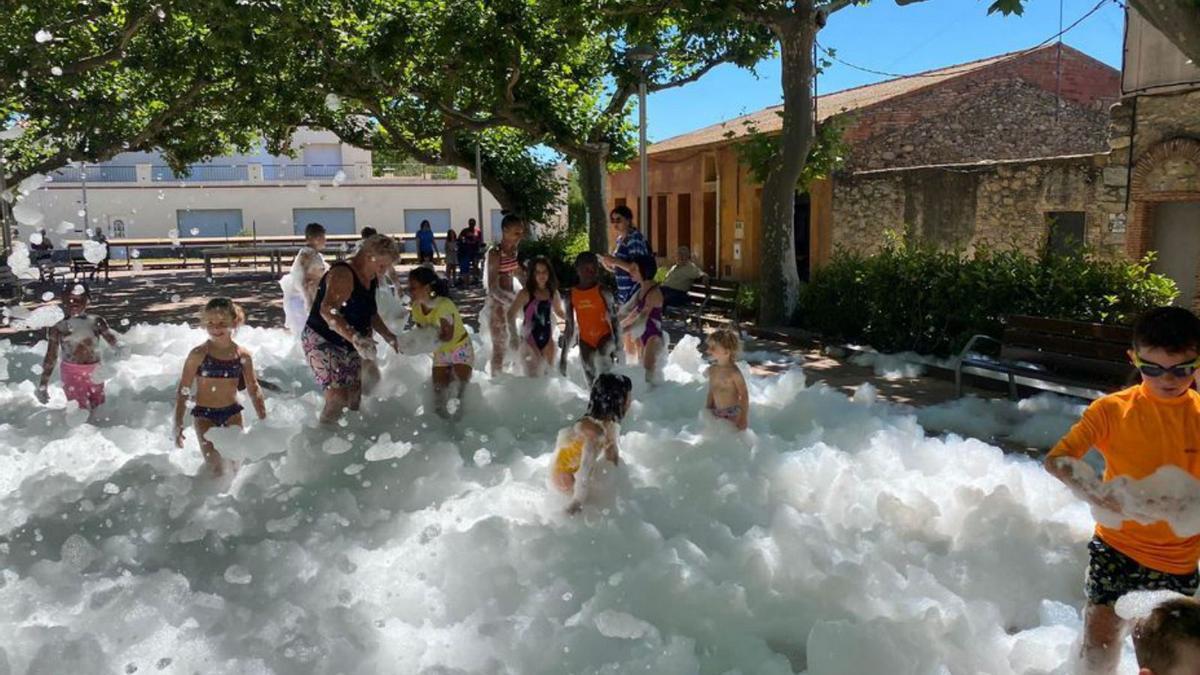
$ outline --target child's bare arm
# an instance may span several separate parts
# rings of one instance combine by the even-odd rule
[[[187,401],[191,394],[194,384],[196,372],[203,358],[203,351],[200,347],[191,351],[185,361],[179,384],[177,388],[173,425],[173,434],[177,448],[183,446],[183,423]]]
[[[740,413],[737,425],[739,429],[744,430],[748,427],[749,399],[747,385],[741,371],[735,368],[734,382],[738,398]]]
[[[118,346],[118,338],[104,319],[97,317],[96,329],[101,338],[105,340],[108,344],[114,348]]]
[[[572,304],[572,292],[569,290],[563,294],[563,307],[565,318],[565,325],[563,335],[563,342],[559,360],[559,369],[561,374],[565,376],[567,369],[567,356],[575,337],[575,319]]]
[[[622,327],[618,315],[619,311],[615,299],[611,293],[607,291],[602,292],[608,310],[609,322],[613,337],[614,344],[619,345],[622,343],[621,331]],[[620,350],[614,350],[619,352]]]
[[[519,314],[524,309],[524,305],[528,303],[528,291],[524,289],[517,293],[513,302],[509,308],[506,316],[508,321],[511,325],[515,325],[516,318]]]
[[[711,410],[715,409],[715,400],[713,388],[715,375],[713,366],[709,366],[706,370],[705,376],[708,382],[706,405],[706,409]]]
[[[562,296],[557,292],[553,295],[552,302],[552,310],[559,319],[565,319],[564,304],[563,306]]]
[[[243,348],[239,348],[239,354],[243,369],[243,373],[245,380],[247,393],[250,397],[255,409],[257,415],[260,420],[266,418],[266,411],[264,395],[258,379],[250,353]]]
[[[567,509],[567,513],[577,513],[582,508],[582,504],[586,501],[589,491],[591,475],[597,457],[601,451],[599,447],[604,432],[594,424],[585,420],[580,426],[580,432],[584,437],[584,445],[581,452],[580,465],[575,475],[573,498]]]
[[[47,350],[44,358],[39,388],[39,398],[41,398],[54,371],[55,366],[57,362],[61,338],[61,332],[56,324],[47,330]]]

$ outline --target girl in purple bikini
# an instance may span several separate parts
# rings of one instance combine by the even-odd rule
[[[638,284],[638,290],[622,309],[622,333],[632,336],[636,349],[636,356],[646,370],[646,382],[656,384],[658,371],[666,350],[667,338],[662,326],[663,295],[659,284],[653,280],[657,271],[657,263],[652,255],[637,257],[631,266],[630,275],[634,283]]]
[[[188,398],[194,398],[195,404],[191,411],[195,431],[206,463],[214,476],[222,476],[225,470],[224,460],[206,436],[209,429],[243,425],[242,407],[237,401],[238,390],[245,389],[250,396],[259,419],[266,417],[265,403],[249,352],[233,342],[233,332],[244,323],[245,316],[241,308],[228,298],[218,297],[209,301],[201,314],[201,322],[209,337],[204,343],[191,350],[186,360],[177,393],[174,420],[173,435],[177,447],[183,448],[184,417]]]

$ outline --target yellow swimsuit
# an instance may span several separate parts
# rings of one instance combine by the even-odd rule
[[[583,448],[584,450],[585,440],[582,435],[576,434],[573,440],[568,444],[559,448],[555,459],[555,468],[557,472],[573,474],[577,472],[581,465]]]
[[[581,466],[583,453],[586,442],[586,436],[579,428],[579,424],[577,424],[568,430],[564,429],[559,436],[554,464],[556,472],[574,474],[578,472]],[[593,421],[603,428],[605,436],[604,446],[612,442],[609,437],[611,433],[610,423]]]

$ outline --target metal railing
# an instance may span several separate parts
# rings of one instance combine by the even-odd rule
[[[354,165],[330,164],[264,164],[263,169],[263,179],[269,181],[306,180],[326,178],[333,179],[340,171],[344,176],[346,180],[354,176]]]
[[[167,165],[149,165],[149,180],[156,183],[233,182],[251,182],[252,166],[261,166],[263,182],[334,180],[341,174],[346,182],[358,182],[358,177],[363,174],[355,164],[198,164],[190,165],[185,172],[177,173]],[[51,174],[54,182],[63,183],[98,182],[139,182],[138,165],[102,165],[86,165],[82,172],[78,165],[65,166]],[[371,165],[370,175],[376,178],[411,178],[431,180],[456,180],[459,174],[457,167],[408,162],[402,163]]]
[[[149,237],[113,238],[107,240],[109,262],[113,270],[137,272],[143,269],[186,269],[194,267],[206,267],[205,249],[242,249],[244,253],[261,252],[263,260],[282,253],[292,255],[306,242],[302,234],[286,235],[207,237],[196,236],[175,238]],[[360,234],[348,235],[328,235],[325,254],[340,257],[349,253],[360,240]],[[401,244],[401,262],[412,263],[415,258],[415,233],[387,233]],[[68,250],[81,250],[83,242],[79,240],[67,240],[61,245]],[[232,256],[219,256],[218,266],[229,267]]]
[[[436,180],[455,180],[458,176],[457,167],[440,165],[428,165],[416,162],[408,162],[406,163],[382,164],[373,164],[372,169],[372,175],[376,177],[402,177],[425,178]]]
[[[210,182],[230,182],[247,181],[249,177],[249,165],[225,165],[197,164],[188,166],[186,173],[177,173],[168,166],[151,166],[151,177],[153,181]]]
[[[54,182],[82,182],[85,175],[88,182],[137,182],[137,168],[133,165],[87,165],[82,171],[79,165],[71,165],[63,168],[50,174]]]

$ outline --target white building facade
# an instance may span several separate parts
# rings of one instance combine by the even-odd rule
[[[262,151],[255,154],[222,157],[191,167],[190,175],[175,175],[157,153],[124,153],[103,164],[67,167],[52,175],[52,181],[23,200],[44,213],[43,227],[54,241],[84,238],[87,229],[99,229],[111,239],[123,238],[268,236],[302,233],[306,224],[319,221],[332,234],[354,234],[369,226],[383,233],[414,233],[426,219],[436,232],[464,228],[470,218],[478,218],[477,186],[472,174],[460,168],[413,165],[385,166],[372,162],[372,153],[340,142],[334,133],[302,129],[292,138],[297,157],[275,156]],[[485,238],[492,241],[501,217],[500,205],[485,188],[482,193]],[[22,235],[33,229],[22,226]]]

